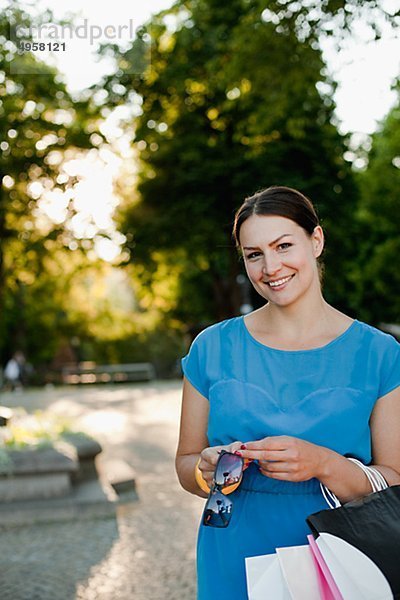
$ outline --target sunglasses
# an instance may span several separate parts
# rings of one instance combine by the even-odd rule
[[[228,526],[230,522],[232,514],[233,502],[222,492],[227,488],[234,485],[238,487],[242,479],[244,462],[242,457],[222,450],[218,460],[214,474],[213,483],[203,514],[202,521],[203,525],[207,526],[223,528]]]

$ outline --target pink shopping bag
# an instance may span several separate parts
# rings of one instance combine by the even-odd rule
[[[344,600],[342,595],[336,584],[319,548],[318,547],[312,535],[308,535],[307,538],[311,549],[311,553],[315,563],[321,595],[322,600]]]

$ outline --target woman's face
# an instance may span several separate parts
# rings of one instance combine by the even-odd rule
[[[311,290],[320,291],[318,268],[316,258],[322,253],[324,242],[323,232],[320,226],[316,227],[310,237],[303,228],[293,221],[285,217],[269,215],[252,215],[242,225],[240,231],[240,241],[247,273],[253,286],[259,294],[271,303],[281,306],[287,306],[295,302]]]

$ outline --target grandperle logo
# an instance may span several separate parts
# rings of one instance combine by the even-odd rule
[[[62,41],[76,39],[89,40],[91,46],[101,39],[114,40],[118,40],[127,39],[132,40],[135,38],[137,26],[135,27],[133,20],[129,19],[128,24],[107,24],[103,26],[96,24],[89,24],[89,20],[86,17],[81,24],[64,24],[46,23],[38,25],[17,25],[14,29],[16,40],[48,41]]]

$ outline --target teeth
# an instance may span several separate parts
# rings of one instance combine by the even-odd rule
[[[290,280],[292,276],[288,276],[288,277],[278,280],[277,280],[273,282],[268,282],[268,285],[272,287],[276,287],[283,284]]]

